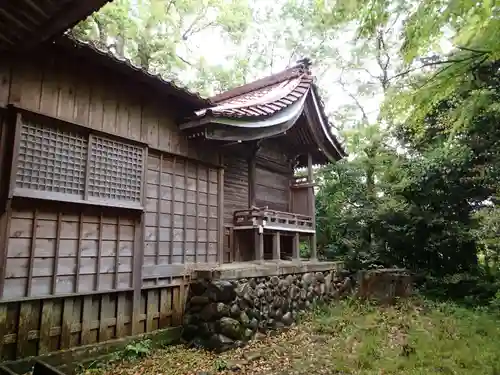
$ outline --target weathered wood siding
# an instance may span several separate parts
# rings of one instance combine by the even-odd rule
[[[263,167],[257,166],[256,171],[256,202],[259,207],[267,206],[271,209],[281,211],[288,211],[289,205],[289,183],[290,179],[289,176],[279,173],[275,171],[271,171]]]
[[[40,299],[0,304],[0,360],[10,360],[23,357],[44,354],[59,350],[106,341],[111,339],[148,332],[181,324],[185,298],[185,293],[188,289],[182,279],[178,279],[168,288],[142,290],[138,313],[133,314],[133,293],[128,291],[114,292],[102,294],[75,296],[60,298]]]
[[[147,196],[145,220],[146,227],[145,236],[144,265],[196,263],[208,262],[213,263],[217,261],[217,247],[219,230],[218,215],[218,197],[217,170],[179,157],[155,153],[148,156],[147,184]]]
[[[290,211],[294,213],[311,216],[313,216],[315,208],[314,205],[314,201],[310,203],[310,199],[309,189],[311,188],[305,187],[298,187],[292,189],[292,199]]]
[[[242,157],[232,156],[225,156],[224,192],[224,222],[227,224],[232,224],[234,211],[248,208],[248,162]]]
[[[290,182],[293,176],[293,171],[287,159],[287,157],[282,151],[278,149],[275,143],[269,141],[263,143],[262,147],[257,154],[256,179],[256,204],[260,207],[267,206],[271,209],[282,211],[288,211],[290,199]]]
[[[137,251],[137,220],[129,215],[115,215],[104,212],[98,214],[94,212],[62,211],[57,209],[13,208],[9,224],[5,278],[3,292],[3,300],[26,297],[82,293],[95,291],[128,289],[132,287],[133,254]]]
[[[181,324],[187,278],[167,274],[161,284],[143,282],[142,265],[219,261],[218,244],[222,238],[222,171],[213,165],[220,160],[218,153],[210,151],[206,154],[198,147],[192,147],[178,131],[174,118],[179,115],[168,100],[160,100],[140,86],[129,86],[126,77],[117,75],[111,70],[61,54],[54,54],[50,51],[31,60],[8,61],[4,56],[0,62],[0,107],[11,105],[77,124],[103,135],[109,134],[120,137],[124,144],[133,139],[147,146],[143,204],[146,211],[97,207],[83,204],[52,202],[15,198],[7,211],[0,212],[0,294],[0,359],[14,359],[97,342]],[[0,159],[3,176],[11,161]],[[1,186],[8,186],[8,177]]]
[[[126,76],[118,76],[111,71],[96,67],[85,61],[79,61],[71,56],[57,55],[37,56],[36,65],[26,59],[0,64],[0,106],[11,104],[49,116],[59,118],[98,130],[146,143],[151,147],[167,152],[210,161],[218,161],[217,154],[213,152],[207,155],[200,155],[200,148],[191,147],[185,137],[179,132],[174,119],[177,114],[170,103],[155,101],[155,97],[147,96],[140,86],[125,86]]]

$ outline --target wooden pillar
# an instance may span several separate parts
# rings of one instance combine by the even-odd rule
[[[307,166],[308,174],[308,182],[313,182],[313,176],[312,159],[312,154],[310,153],[308,153],[308,168]]]
[[[317,256],[316,241],[316,233],[313,233],[310,237],[309,241],[310,243],[310,256],[311,260],[317,260]]]
[[[133,262],[132,285],[133,289],[131,326],[132,336],[141,333],[141,301],[142,291],[143,275],[144,249],[146,228],[145,217],[145,212],[142,212],[139,219],[135,223],[133,250]],[[148,149],[146,146],[144,153],[142,176],[143,183],[141,191],[141,200],[144,207],[146,207],[147,195],[147,173]]]
[[[300,237],[299,233],[295,233],[293,238],[292,255],[293,260],[296,260],[300,259]]]
[[[218,263],[220,264],[224,263],[224,241],[225,237],[224,230],[224,168],[222,167],[218,169],[218,205],[217,209],[218,219]],[[220,165],[223,165],[223,157],[221,154],[219,159]],[[208,230],[207,235],[208,237]]]
[[[312,184],[308,189],[308,200],[309,210],[313,220],[313,226],[314,230],[316,229],[315,224],[316,223],[315,216],[315,200],[314,187]],[[316,237],[316,231],[309,237],[309,242],[310,256],[311,260],[317,260]],[[308,182],[313,183],[313,178],[312,157],[311,153],[308,153]]]
[[[134,254],[133,261],[133,271],[132,275],[133,281],[132,315],[132,320],[131,324],[132,334],[135,335],[141,333],[140,323],[141,309],[142,268],[144,245],[145,221],[144,219],[145,215],[143,212],[140,218],[135,225],[135,231],[133,253]]]
[[[263,229],[260,227],[255,229],[254,235],[255,253],[255,260],[258,261],[264,261],[264,238]]]
[[[236,230],[233,230],[233,236],[234,256],[234,261],[236,262],[240,262],[242,259],[240,251],[240,231]]]
[[[308,157],[308,181],[311,185],[306,189],[308,189],[308,193],[307,204],[309,215],[311,215],[314,222],[315,216],[315,211],[314,190],[314,186],[312,185],[313,181],[312,155],[309,152]]]
[[[279,260],[281,259],[280,243],[281,239],[279,230],[278,232],[277,230],[273,235],[273,260]]]
[[[252,154],[250,158],[248,160],[248,206],[251,207],[256,205],[256,161],[255,154]]]

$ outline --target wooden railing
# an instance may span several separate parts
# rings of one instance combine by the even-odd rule
[[[259,208],[257,207],[253,207],[245,210],[239,210],[234,212],[234,226],[236,230],[239,227],[253,227],[262,226],[269,229],[276,229],[294,231],[294,230],[303,231],[314,231],[315,229],[313,217],[305,215],[279,211],[271,210],[266,207]]]

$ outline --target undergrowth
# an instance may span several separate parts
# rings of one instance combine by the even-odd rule
[[[487,308],[466,306],[451,302],[439,302],[418,298],[398,302],[392,306],[382,306],[353,299],[346,300],[327,305],[316,305],[310,313],[302,315],[297,325],[279,333],[270,335],[259,341],[253,341],[246,347],[218,355],[199,350],[189,349],[180,345],[148,350],[143,343],[135,343],[119,355],[119,360],[112,366],[94,368],[91,372],[109,375],[156,374],[170,375],[191,374],[228,374],[237,372],[241,374],[301,374],[372,375],[407,374],[500,375],[500,320],[492,305]],[[250,360],[248,353],[260,352]]]
[[[323,355],[329,359],[331,373],[349,374],[500,374],[500,332],[499,321],[490,309],[465,307],[449,302],[434,302],[414,299],[398,303],[394,306],[384,307],[352,300],[336,305],[331,305],[315,312],[311,325],[316,333],[335,337],[331,344],[321,348]]]

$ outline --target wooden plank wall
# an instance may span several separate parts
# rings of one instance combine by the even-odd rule
[[[232,157],[225,157],[224,191],[224,223],[231,225],[233,222],[233,215],[234,211],[248,208],[248,163],[244,158]]]
[[[263,143],[257,155],[256,178],[256,203],[258,207],[267,206],[271,209],[282,211],[288,211],[290,208],[290,183],[293,176],[293,171],[287,158],[286,154],[280,151],[275,142],[268,141]]]
[[[86,293],[94,291],[119,290],[130,289],[132,285],[132,271],[133,255],[137,250],[136,234],[137,218],[130,215],[109,213],[110,209],[100,212],[90,211],[86,212],[79,209],[61,210],[49,208],[46,204],[44,208],[13,207],[11,214],[8,233],[6,268],[3,292],[3,299],[7,300],[25,297]]]
[[[8,61],[3,55],[0,64],[0,107],[11,104],[107,133],[143,142],[149,145],[147,198],[145,220],[141,222],[135,213],[108,209],[97,212],[81,207],[63,207],[54,201],[51,205],[16,202],[0,220],[0,249],[6,257],[5,287],[0,287],[4,294],[0,306],[0,358],[9,360],[97,342],[181,324],[187,280],[173,276],[166,281],[167,285],[148,289],[141,281],[141,274],[132,274],[132,263],[142,264],[143,226],[147,221],[146,242],[144,262],[166,262],[213,261],[217,256],[218,228],[223,226],[217,221],[221,214],[217,209],[218,189],[222,172],[205,165],[219,162],[219,155],[213,151],[206,155],[201,148],[190,147],[186,139],[179,133],[173,118],[175,114],[168,101],[159,101],[140,88],[125,88],[125,80],[84,61],[79,61],[66,55],[40,56],[35,60]],[[187,252],[182,253],[180,244],[186,244]],[[199,165],[195,159],[204,161]]]
[[[313,216],[315,212],[314,201],[310,203],[309,187],[298,187],[293,189],[292,188],[292,193],[291,212],[304,215],[308,215]]]
[[[147,186],[147,198],[145,220],[146,227],[145,234],[144,266],[166,264],[207,263],[217,263],[217,248],[219,231],[218,212],[218,173],[217,169],[201,165],[183,158],[159,153],[154,153],[148,155]]]
[[[140,309],[137,315],[132,315],[132,292],[126,291],[101,294],[74,296],[62,298],[39,299],[27,301],[0,304],[0,360],[11,360],[34,355],[40,355],[63,349],[106,341],[111,339],[148,332],[181,324],[186,288],[181,278],[168,288],[143,290],[141,294]]]
[[[290,177],[274,171],[271,171],[261,166],[257,166],[256,171],[256,203],[258,207],[268,206],[271,209],[285,212],[289,210],[289,201]]]
[[[10,66],[4,62],[0,64],[0,105],[12,104],[53,117],[59,118],[98,130],[146,143],[152,148],[209,162],[217,163],[219,159],[216,152],[205,153],[200,147],[190,147],[186,138],[180,133],[174,120],[176,111],[170,103],[146,96],[144,91],[137,87],[124,87],[125,77],[116,76],[112,71],[107,71],[86,62],[75,59],[68,55],[54,54],[46,56],[42,54],[37,57],[37,65],[26,59],[12,62]]]

